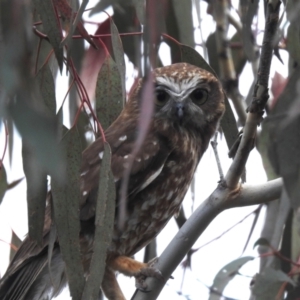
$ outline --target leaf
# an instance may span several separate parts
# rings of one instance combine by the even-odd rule
[[[216,77],[218,78],[217,74],[199,53],[194,49],[186,45],[180,44],[179,47],[180,47],[181,55],[181,60],[182,62],[186,62],[206,70],[211,73]]]
[[[275,171],[278,175],[283,177],[284,183],[293,208],[296,209],[300,206],[300,158],[299,154],[300,148],[300,133],[299,129],[300,125],[300,104],[298,87],[300,83],[300,70],[298,67],[290,77],[284,90],[280,95],[274,107],[269,115],[263,123],[263,129],[262,133],[269,137],[266,147],[268,152],[268,156]]]
[[[121,39],[120,38],[118,30],[112,19],[110,19],[110,23],[111,37],[112,44],[114,56],[115,61],[120,74],[122,90],[122,94],[123,104],[125,104],[126,95],[125,80],[125,75],[126,69],[125,65],[124,52]]]
[[[146,20],[145,11],[145,0],[133,0],[133,4],[135,8],[138,19],[141,24],[145,24]]]
[[[253,285],[252,293],[257,297],[259,297],[258,299],[266,300],[271,299],[276,299],[276,295],[278,294],[279,289],[283,282],[287,282],[295,286],[295,282],[286,274],[280,270],[277,270],[270,267],[266,267],[262,273],[256,275],[254,287]]]
[[[46,110],[42,107],[41,103],[36,103],[37,101],[28,89],[17,93],[14,101],[10,103],[8,108],[15,125],[22,137],[30,146],[40,165],[46,173],[52,176],[59,177],[63,180],[64,176],[64,163],[61,150],[58,144],[58,129],[57,118],[49,115]]]
[[[62,184],[58,179],[52,177],[52,187],[54,214],[57,232],[60,244],[60,248],[66,267],[66,271],[71,295],[74,300],[81,299],[85,281],[84,276],[83,268],[81,260],[79,241],[80,226],[79,217],[79,203],[81,198],[80,189],[80,170],[82,149],[78,132],[76,127],[72,127],[65,135],[61,143],[66,154],[66,183]]]
[[[9,261],[13,261],[12,260],[14,256],[17,251],[17,250],[22,243],[22,241],[16,234],[12,229],[12,231],[11,244],[13,245],[10,249],[10,254]]]
[[[54,80],[48,64],[47,64],[38,72],[37,77],[38,84],[40,92],[42,96],[42,98],[46,106],[49,110],[52,115],[55,116],[56,114],[56,104],[55,87]]]
[[[1,204],[7,189],[8,185],[7,181],[7,177],[5,168],[3,164],[0,159],[0,204]]]
[[[133,64],[139,68],[141,63],[141,53],[139,45],[141,44],[142,35],[138,34],[141,30],[141,25],[137,21],[137,12],[133,6],[124,1],[118,5],[113,6],[114,10],[113,20],[115,24],[119,31],[129,33],[135,33],[135,35],[128,35],[122,38],[122,43],[125,53]],[[139,0],[135,2],[140,3],[142,11],[146,10],[145,9],[143,0],[141,1]]]
[[[38,160],[31,146],[23,138],[22,143],[22,149],[23,167],[26,178],[27,184],[27,194],[28,216],[28,224],[29,236],[32,240],[36,241],[39,246],[42,246],[43,240],[43,233],[45,213],[47,190],[47,175]]]
[[[231,281],[238,272],[239,269],[245,264],[250,261],[254,259],[254,257],[250,256],[245,256],[247,257],[242,257],[235,260],[231,262],[222,268],[217,274],[214,279],[213,284],[211,287],[211,291],[217,291],[218,295],[212,292],[210,294],[209,300],[215,300],[220,299],[220,296],[223,292],[228,283]]]
[[[106,256],[102,253],[106,253],[111,241],[113,227],[114,223],[115,207],[115,196],[116,198],[114,178],[110,168],[111,160],[111,151],[108,143],[104,143],[104,153],[101,165],[96,209],[95,228],[93,251],[90,267],[89,277],[86,283],[82,299],[97,299],[99,291],[99,282],[102,282],[105,269]]]
[[[254,248],[257,246],[266,246],[270,247],[270,245],[269,241],[265,238],[259,238],[255,243],[253,247]]]
[[[61,41],[63,37],[62,35],[60,23],[58,17],[57,17],[53,7],[52,0],[47,0],[41,1],[37,0],[33,0],[34,5],[38,12],[40,16],[43,23],[43,27],[48,37],[49,41],[53,48],[61,72],[62,71],[63,65],[63,49],[60,45]]]
[[[120,113],[123,108],[123,99],[122,86],[120,74],[118,68],[116,64],[109,55],[104,62],[98,76],[96,88],[96,109],[97,117],[101,124],[104,129],[107,129],[112,122],[118,117]]]
[[[171,0],[169,4],[173,6],[174,13],[174,17],[175,17],[178,29],[179,36],[178,40],[183,44],[193,47],[195,46],[194,35],[194,29],[192,13],[192,1],[190,0],[183,1],[181,0]]]
[[[243,47],[232,47],[231,49],[233,64],[234,62],[234,67],[236,74],[237,79],[242,72],[246,64],[247,60]],[[243,45],[241,38],[239,33],[235,33],[230,40],[230,43],[234,44],[235,43]],[[253,45],[252,48],[253,50]]]

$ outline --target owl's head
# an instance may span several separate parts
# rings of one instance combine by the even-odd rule
[[[219,120],[223,114],[225,109],[224,98],[224,94],[220,81],[212,74],[205,70],[186,63],[179,63],[154,70],[155,80],[155,95],[154,99],[155,105],[154,119],[160,120],[161,119],[170,122],[175,127],[184,127],[191,128],[191,126],[201,128],[205,127],[205,125],[212,125],[217,126]]]

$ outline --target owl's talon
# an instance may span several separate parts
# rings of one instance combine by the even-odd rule
[[[145,281],[147,277],[153,277],[159,280],[161,280],[165,281],[163,276],[162,275],[161,271],[156,268],[149,266],[150,267],[143,268],[135,275],[136,281],[136,288],[144,292],[150,292],[148,291],[147,290],[148,286],[146,282]],[[154,263],[152,259],[148,264],[149,265],[154,265],[157,260],[157,258],[155,262]]]

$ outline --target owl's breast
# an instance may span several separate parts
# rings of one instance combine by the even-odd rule
[[[133,207],[128,212],[128,217],[124,228],[121,232],[115,225],[112,242],[109,248],[109,252],[121,255],[131,256],[149,243],[164,227],[173,215],[179,211],[180,206],[189,187],[197,166],[199,159],[199,155],[195,152],[199,152],[198,145],[190,143],[187,147],[181,147],[181,151],[174,151],[166,161],[161,172],[154,181],[141,191],[128,200],[134,203]]]

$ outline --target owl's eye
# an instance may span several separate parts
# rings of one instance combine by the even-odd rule
[[[197,105],[201,105],[205,103],[208,97],[208,94],[207,90],[198,88],[192,92],[190,96],[193,102]]]
[[[156,97],[155,101],[156,105],[161,106],[163,106],[169,99],[169,94],[163,90],[157,90],[156,93]]]

